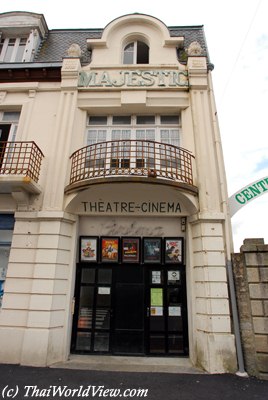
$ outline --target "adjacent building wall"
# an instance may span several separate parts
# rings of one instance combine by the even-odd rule
[[[258,378],[268,379],[268,244],[264,244],[264,239],[245,239],[239,253],[233,254],[232,259],[233,263],[234,277],[236,288],[237,299],[240,322],[240,327],[242,343],[244,354],[245,368],[249,375],[260,377]]]

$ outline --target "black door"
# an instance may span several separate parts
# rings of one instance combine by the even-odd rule
[[[112,350],[114,354],[129,354],[138,355],[144,354],[145,350],[145,346],[144,329],[145,323],[144,319],[145,315],[144,300],[144,269],[140,264],[136,265],[130,265],[124,264],[119,266],[117,266],[114,271],[114,314],[113,341]]]
[[[76,299],[73,325],[72,346],[71,351],[79,353],[91,353],[123,355],[143,355],[182,356],[188,354],[188,342],[186,292],[185,267],[178,265],[159,265],[127,264],[115,264],[110,266],[81,263],[77,265],[76,291],[75,295]]]
[[[91,266],[90,264],[77,264],[76,290],[75,297],[76,297],[74,319],[73,323],[72,350],[81,353],[106,353],[111,351],[111,335],[112,295],[112,267]]]
[[[185,266],[166,266],[168,265],[159,266],[155,265],[147,269],[147,353],[153,355],[188,355],[188,335],[186,291]]]

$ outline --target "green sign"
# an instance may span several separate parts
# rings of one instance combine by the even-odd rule
[[[240,209],[254,199],[259,197],[267,192],[268,192],[268,177],[265,177],[261,179],[252,183],[245,187],[241,189],[230,197],[229,200],[229,205],[230,213],[231,217]]]

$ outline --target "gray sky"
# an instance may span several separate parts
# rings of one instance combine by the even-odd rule
[[[223,1],[209,0],[194,0],[190,1],[166,0],[162,2],[138,0],[131,2],[120,0],[96,2],[81,0],[73,2],[64,2],[52,0],[0,0],[0,12],[17,11],[28,11],[44,14],[49,29],[64,28],[103,28],[112,20],[122,15],[137,12],[151,15],[162,20],[168,26],[204,25],[207,42],[211,60],[215,67],[213,74],[213,81],[225,161],[229,196],[250,183],[268,175],[268,109],[268,20],[268,0],[227,0]],[[243,208],[232,219],[235,252],[239,250],[244,238],[263,237],[268,244],[268,195],[264,195]]]

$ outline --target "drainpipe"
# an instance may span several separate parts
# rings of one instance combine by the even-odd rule
[[[243,377],[248,377],[248,375],[244,367],[244,363],[242,347],[241,341],[239,321],[238,313],[237,308],[237,304],[235,290],[233,275],[232,264],[231,260],[227,260],[227,273],[229,286],[230,298],[233,320],[234,331],[236,346],[237,353],[238,369],[236,375]]]

